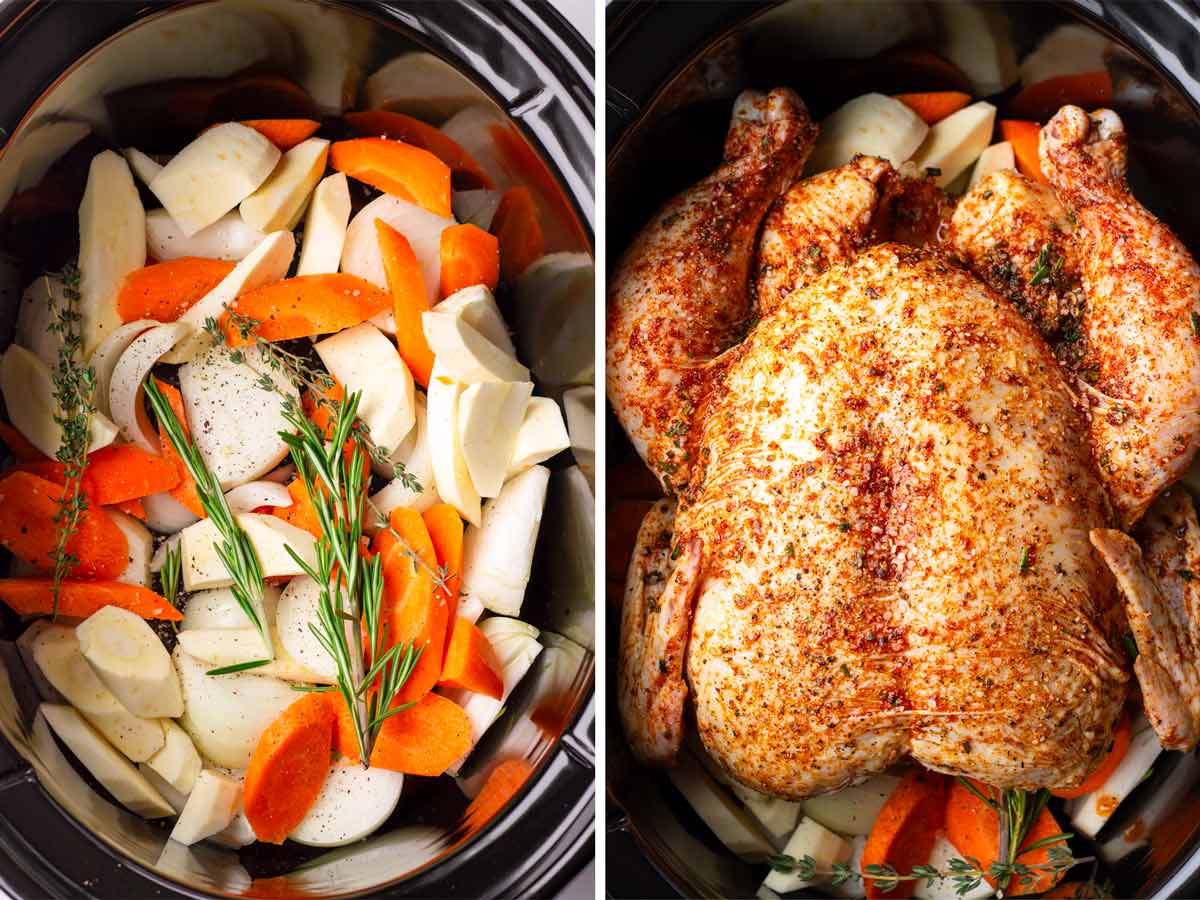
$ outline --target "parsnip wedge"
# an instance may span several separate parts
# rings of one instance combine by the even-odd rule
[[[50,328],[66,300],[64,293],[65,284],[59,275],[41,275],[28,285],[22,295],[18,309],[14,341],[30,351],[49,368],[56,367],[62,339]]]
[[[509,462],[508,472],[510,477],[552,457],[561,451],[570,447],[571,443],[561,410],[555,401],[547,397],[532,397],[528,405]]]
[[[329,149],[329,141],[321,138],[309,138],[286,152],[267,179],[249,196],[241,202],[239,209],[244,221],[252,227],[264,232],[294,229],[300,220],[310,196],[324,173]]]
[[[113,508],[104,510],[126,537],[128,560],[127,568],[115,580],[144,587],[149,587],[151,572],[150,568],[153,551],[153,538],[146,526],[136,518]]]
[[[112,375],[120,358],[137,337],[161,323],[151,319],[144,319],[126,323],[112,333],[92,354],[89,363],[95,375],[94,401],[99,411],[107,416],[111,415],[109,399]]]
[[[939,187],[946,187],[977,160],[987,147],[993,131],[996,109],[992,104],[981,101],[964,108],[933,125],[924,141],[912,158],[918,169],[922,171],[937,170],[934,180]]]
[[[440,253],[441,235],[445,228],[454,224],[453,219],[442,218],[400,198],[385,194],[368,203],[351,220],[347,229],[341,260],[341,271],[362,277],[384,290],[388,289],[377,237],[376,219],[382,220],[400,232],[408,241],[420,266],[426,290],[427,300],[431,305],[437,301],[440,276]]]
[[[250,346],[242,351],[243,363],[236,363],[224,348],[213,346],[179,369],[180,389],[195,445],[224,490],[264,477],[288,454],[288,446],[279,435],[294,430],[284,416],[285,398],[298,399],[298,389],[286,376],[266,363],[259,348]],[[271,380],[275,390],[266,390],[259,381],[265,377]]]
[[[297,275],[334,273],[338,271],[343,250],[351,211],[351,204],[347,176],[339,172],[322,179],[313,192],[307,215]]]
[[[179,723],[191,737],[202,757],[215,764],[233,769],[244,769],[248,764],[261,734],[279,714],[298,697],[285,681],[247,671],[219,676],[207,676],[208,665],[193,658],[177,646],[173,656],[183,692],[185,711]]]
[[[474,285],[460,290],[447,297],[434,307],[435,312],[455,315],[508,355],[515,357],[517,354],[506,323],[495,300],[493,293],[484,285]]]
[[[732,795],[719,785],[689,753],[681,753],[675,766],[666,772],[671,781],[704,822],[729,850],[741,858],[751,862],[762,862],[775,852],[770,840],[754,820],[737,804]]]
[[[213,835],[227,827],[239,810],[242,798],[242,784],[226,775],[212,769],[204,769],[200,773],[181,813],[170,835],[170,839],[188,846]]]
[[[361,395],[357,413],[358,419],[368,427],[372,441],[388,452],[397,448],[408,435],[415,423],[414,380],[394,344],[373,325],[365,322],[315,343],[314,348],[329,372],[343,387],[348,394],[358,391]]]
[[[543,256],[528,267],[518,280],[515,293],[516,321],[520,356],[543,384],[553,386],[570,386],[594,381],[595,321],[594,317],[595,265],[589,254],[576,252],[557,252]]]
[[[495,497],[501,492],[511,456],[533,389],[532,383],[483,382],[469,385],[460,396],[458,426],[460,443],[469,474],[477,492],[484,498]]]
[[[230,212],[212,224],[190,236],[185,234],[164,209],[155,209],[146,214],[147,243],[151,254],[156,260],[163,261],[188,256],[196,256],[233,261],[242,260],[263,242],[266,235],[246,224],[237,211]]]
[[[459,405],[464,385],[448,375],[442,367],[441,362],[435,358],[427,391],[429,433],[428,442],[436,490],[443,500],[453,506],[470,523],[478,524],[480,520],[481,501],[472,481],[464,459],[457,426]]]
[[[35,662],[45,677],[68,702],[125,755],[136,762],[148,759],[162,747],[165,739],[160,720],[140,718],[128,711],[94,672],[82,654],[74,629],[56,624],[45,629],[33,641],[32,649]]]
[[[403,774],[376,767],[365,769],[356,765],[332,765],[316,799],[301,822],[289,836],[290,840],[312,847],[331,847],[344,845],[366,837],[378,829],[392,814],[400,798],[404,778]]]
[[[0,389],[11,422],[35,447],[51,459],[55,457],[62,443],[62,427],[55,419],[57,409],[52,376],[47,366],[31,352],[16,344],[11,344],[0,359]],[[104,415],[96,412],[91,416],[89,452],[111,444],[117,435],[117,427]]]
[[[80,651],[98,677],[128,711],[143,718],[176,717],[183,713],[183,703],[177,677],[163,643],[144,619],[129,611],[113,606],[104,606],[77,626],[76,633]]]
[[[888,159],[895,167],[908,160],[926,138],[929,128],[912,109],[894,98],[878,93],[870,93],[850,100],[827,117],[822,124],[820,135],[805,170],[812,173],[833,169],[851,161],[855,155],[862,154]]]
[[[440,366],[447,376],[467,384],[484,381],[505,382],[530,382],[530,372],[511,355],[489,340],[467,322],[461,313],[441,311],[422,312],[422,325],[426,339]]]
[[[1011,142],[1004,141],[992,145],[986,148],[980,156],[973,169],[968,188],[973,188],[978,181],[996,171],[1015,169],[1015,157]]]
[[[143,405],[143,383],[157,362],[179,342],[187,339],[192,332],[191,326],[181,321],[154,326],[135,338],[121,355],[111,375],[108,403],[115,424],[119,427],[124,438],[150,453],[158,454],[160,448],[158,435],[150,424]]]
[[[150,784],[167,802],[176,814],[181,813],[187,802],[187,796],[177,790],[144,762],[136,764],[139,772]]]
[[[123,154],[134,175],[141,181],[148,186],[164,167],[148,155],[135,148],[130,147],[123,150]]]
[[[809,857],[815,861],[818,872],[828,872],[834,864],[845,864],[851,856],[852,848],[847,841],[811,818],[801,817],[783,849],[783,853],[799,860]],[[793,872],[772,871],[763,882],[764,886],[781,894],[801,890],[822,879],[806,881]]]
[[[92,160],[79,213],[80,248],[79,253],[80,287],[79,309],[81,317],[82,351],[85,358],[122,324],[116,308],[116,299],[121,283],[127,274],[144,266],[146,261],[145,214],[133,177],[125,160],[113,151],[103,151]]]
[[[425,394],[417,393],[415,397],[416,422],[413,435],[402,445],[401,450],[392,454],[391,461],[403,463],[407,475],[416,480],[419,490],[414,490],[404,479],[393,477],[392,481],[370,498],[371,505],[382,517],[387,517],[393,509],[400,507],[413,508],[422,513],[439,500],[430,450],[427,411]]]
[[[265,578],[301,575],[304,571],[288,551],[289,546],[307,565],[316,566],[315,540],[311,534],[271,515],[251,513],[235,514],[235,519],[248,536],[257,555]],[[223,540],[211,519],[204,519],[183,530],[181,534],[182,565],[184,588],[189,591],[229,586],[233,581],[217,552],[217,547]]]
[[[480,525],[469,525],[464,536],[461,588],[463,593],[482,603],[484,607],[500,615],[519,616],[529,578],[549,480],[549,469],[536,465],[509,480],[497,496],[483,505]]]
[[[183,314],[178,321],[191,326],[195,330],[190,339],[182,343],[162,360],[168,363],[186,363],[211,344],[211,339],[204,329],[207,318],[219,319],[240,294],[283,279],[291,264],[295,249],[295,239],[290,231],[279,231],[268,234],[255,249],[238,263],[222,281]]]
[[[280,151],[265,137],[253,129],[235,122],[218,125],[202,133],[175,156],[151,182],[150,188],[186,235],[191,236],[215,222],[249,196],[268,178],[280,159]]]
[[[39,708],[39,713],[78,759],[116,800],[131,811],[146,818],[151,819],[173,815],[174,810],[129,761],[125,759],[75,710],[68,706],[44,703]]]
[[[202,767],[202,762],[193,742],[186,732],[173,720],[163,721],[165,739],[164,746],[143,764],[155,773],[176,791],[185,796],[191,792]]]

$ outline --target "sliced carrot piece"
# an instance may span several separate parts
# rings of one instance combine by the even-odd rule
[[[950,788],[945,807],[945,832],[947,838],[961,854],[977,859],[985,869],[998,858],[999,849],[998,816],[996,811],[962,783],[955,780]],[[1063,833],[1051,812],[1045,808],[1030,829],[1021,847],[1027,847],[1045,839]],[[1024,886],[1012,882],[1005,892],[1011,896],[1041,893],[1051,888],[1063,878],[1065,872],[1042,874],[1031,884]],[[1050,845],[1031,851],[1019,851],[1016,860],[1033,868],[1049,861]],[[985,796],[998,799],[1000,793],[994,788],[972,781],[972,785]],[[988,878],[989,883],[995,886],[994,879]]]
[[[91,453],[84,475],[84,487],[91,498],[100,505],[107,506],[172,490],[182,482],[179,472],[173,461],[164,455],[152,454],[133,444],[113,444]]]
[[[147,517],[144,505],[140,497],[133,499],[111,504],[112,508],[145,522]]]
[[[414,775],[434,777],[444,774],[447,768],[471,749],[470,722],[464,710],[452,701],[435,693],[428,693],[412,706],[388,717],[382,726],[371,755],[371,766]],[[351,717],[340,695],[328,694],[338,713],[334,734],[334,746],[348,762],[357,763],[360,758]]]
[[[438,128],[410,116],[387,110],[378,109],[345,113],[345,122],[361,134],[397,139],[432,153],[450,168],[454,184],[461,189],[477,188],[494,189],[494,182],[468,151]]]
[[[368,137],[336,142],[331,147],[329,161],[333,168],[388,193],[414,203],[443,218],[451,217],[451,187],[450,168],[434,154],[417,146],[384,138]]]
[[[448,227],[442,232],[440,246],[440,296],[444,298],[463,288],[481,284],[494,291],[499,281],[500,267],[499,243],[496,237],[470,223]]]
[[[306,417],[323,435],[328,441],[332,436],[335,423],[333,414],[326,400],[334,404],[341,403],[345,397],[344,387],[334,379],[332,386],[328,391],[319,391],[312,388],[307,389],[302,396],[302,408]]]
[[[434,547],[440,572],[444,573],[444,578],[448,627],[446,639],[450,640],[455,624],[459,596],[463,555],[464,524],[456,509],[448,504],[438,503],[428,509],[422,516]]]
[[[500,251],[501,275],[505,281],[512,282],[517,278],[537,259],[544,254],[544,238],[531,192],[525,187],[514,187],[504,192],[489,229],[498,238]]]
[[[179,484],[169,491],[169,495],[196,516],[203,518],[208,517],[200,500],[196,484],[183,460],[179,455],[164,431],[160,429],[159,439],[163,457],[173,464],[179,477]],[[167,400],[170,407],[186,436],[190,437],[190,430],[181,394],[178,389],[156,378],[156,384]]]
[[[525,759],[513,758],[501,762],[488,776],[479,792],[469,805],[463,816],[463,821],[468,829],[477,830],[489,821],[517,792],[528,779],[532,771],[532,767]]]
[[[13,426],[0,420],[0,439],[19,462],[39,462],[49,459],[30,442]]]
[[[243,793],[245,814],[259,840],[271,843],[282,843],[303,819],[317,798],[328,771],[336,717],[333,705],[324,693],[308,693],[289,706],[267,728],[260,737],[246,771]]]
[[[1002,138],[1012,144],[1018,170],[1026,176],[1043,184],[1049,184],[1041,171],[1039,152],[1041,126],[1037,122],[1018,120],[1000,120],[999,127]]]
[[[61,585],[58,609],[60,615],[76,618],[86,618],[105,606],[116,606],[134,613],[148,620],[160,619],[180,622],[184,616],[161,596],[142,586],[107,580],[88,581],[66,580]],[[53,578],[14,578],[0,579],[0,599],[18,615],[50,614],[53,610]]]
[[[238,297],[235,307],[237,312],[258,322],[251,335],[244,335],[232,323],[228,314],[222,315],[221,324],[230,346],[237,347],[252,344],[254,335],[269,341],[279,341],[336,332],[356,325],[391,307],[391,297],[363,278],[343,273],[298,276],[251,290]]]
[[[430,309],[420,265],[407,239],[397,230],[381,219],[376,219],[378,242],[393,304],[398,352],[415,378],[423,387],[427,387],[433,363],[433,354],[424,335],[421,314]]]
[[[59,510],[64,490],[62,486],[27,472],[13,471],[0,480],[0,544],[21,559],[48,572],[54,568],[53,555],[57,545],[57,527],[54,520]],[[66,543],[66,551],[79,561],[71,573],[79,578],[114,579],[123,572],[128,562],[128,546],[124,535],[108,515],[89,508],[81,516],[75,532]]]
[[[938,832],[942,825],[946,802],[946,777],[924,769],[913,769],[908,772],[888,798],[873,825],[863,852],[862,867],[864,873],[870,865],[889,865],[902,874],[910,872],[914,866],[927,864]],[[868,900],[886,897],[908,898],[912,896],[913,882],[901,881],[890,891],[869,878],[864,880]]]
[[[293,501],[292,506],[273,509],[273,515],[296,527],[308,532],[318,539],[323,535],[316,512],[303,480],[298,477],[287,485],[287,490]]]
[[[965,92],[953,91],[935,91],[931,92],[905,93],[895,95],[894,99],[898,100],[914,111],[927,124],[932,125],[965,107],[971,102],[971,96]]]
[[[1131,721],[1128,713],[1123,713],[1114,727],[1111,744],[1095,770],[1093,770],[1077,788],[1050,791],[1055,796],[1068,799],[1080,797],[1099,789],[1118,766],[1128,751],[1131,739]]]
[[[239,123],[257,131],[273,143],[280,150],[286,152],[310,137],[320,128],[320,123],[311,119],[299,118],[297,119],[247,119]]]
[[[1007,105],[1007,110],[1014,118],[1034,120],[1040,122],[1049,120],[1063,105],[1076,105],[1088,110],[1092,110],[1109,106],[1112,102],[1113,86],[1111,77],[1106,70],[1057,76],[1030,85],[1021,90]]]
[[[447,647],[439,684],[483,694],[497,700],[503,697],[502,667],[488,639],[475,624],[462,617],[457,617]]]
[[[233,262],[197,257],[182,257],[137,269],[126,276],[119,290],[116,301],[118,314],[124,323],[143,319],[152,319],[162,322],[173,322],[216,286],[235,267]]]
[[[411,644],[422,652],[411,674],[397,695],[399,702],[407,702],[421,698],[433,688],[441,675],[447,630],[448,603],[444,592],[434,590],[433,573],[437,571],[438,562],[432,541],[420,513],[408,508],[396,508],[389,516],[389,527],[377,533],[372,549],[382,555],[384,580],[384,618],[387,646]]]

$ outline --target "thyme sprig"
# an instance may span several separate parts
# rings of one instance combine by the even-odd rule
[[[1049,243],[1043,245],[1035,262],[1035,270],[1027,284],[1032,287],[1049,281],[1053,287],[1055,286],[1064,262],[1064,257],[1054,255]]]
[[[284,348],[255,334],[259,321],[236,311],[226,308],[230,323],[244,341],[253,339],[253,345],[258,351],[258,357],[269,370],[282,376],[299,390],[306,389],[316,408],[322,410],[331,418],[337,418],[338,402],[332,396],[337,381],[327,373],[313,366],[309,359]],[[216,318],[208,317],[203,327],[215,346],[224,348],[233,363],[247,365],[259,375],[258,384],[261,389],[275,393],[283,398],[285,406],[295,412],[296,401],[294,397],[280,390],[270,373],[256,369],[243,349],[229,346],[225,333]],[[356,422],[355,427],[356,435],[364,439],[360,442],[374,464],[393,473],[393,477],[400,480],[407,489],[415,493],[423,491],[420,482],[401,462],[390,460],[391,449],[374,443],[365,422]]]
[[[153,379],[147,379],[144,390],[161,428],[186,466],[194,482],[202,506],[221,538],[215,549],[233,581],[231,590],[240,607],[261,636],[268,657],[272,656],[272,645],[263,610],[264,577],[260,562],[249,536],[237,522],[227,503],[219,481],[209,468],[195,445],[186,434],[167,400]],[[217,675],[249,668],[245,663],[238,666],[211,670],[208,674]],[[264,666],[269,658],[258,662]]]
[[[61,430],[61,442],[55,458],[64,466],[65,484],[55,517],[56,541],[53,553],[52,618],[57,616],[62,584],[79,561],[66,548],[87,508],[87,499],[82,489],[82,479],[87,466],[96,378],[94,370],[80,362],[83,346],[80,304],[80,272],[76,266],[68,265],[62,272],[62,304],[55,304],[55,294],[47,282],[47,291],[54,314],[48,328],[59,340],[57,361],[52,374],[53,393],[56,405],[54,418]]]
[[[355,391],[336,403],[330,441],[294,404],[285,405],[284,416],[296,433],[281,432],[316,514],[322,535],[316,540],[316,565],[310,565],[288,547],[295,562],[320,586],[316,623],[310,623],[310,630],[336,664],[336,687],[349,710],[362,763],[367,768],[374,744],[386,719],[412,704],[394,702],[423,652],[410,644],[389,644],[383,613],[383,559],[378,553],[364,557],[361,550],[367,504],[363,470],[365,437],[354,427],[361,395]],[[351,453],[343,452],[347,442],[351,442]]]

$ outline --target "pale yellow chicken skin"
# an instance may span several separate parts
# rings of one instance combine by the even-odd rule
[[[1112,472],[1103,478],[1093,457],[1097,433],[1067,368],[1013,303],[938,250],[872,243],[895,232],[880,224],[897,184],[887,163],[863,159],[791,186],[766,214],[761,181],[741,210],[743,226],[767,215],[756,256],[753,319],[740,259],[720,270],[689,249],[702,235],[712,178],[666,206],[689,216],[657,216],[626,254],[610,286],[608,379],[614,408],[645,458],[673,467],[664,482],[678,497],[651,510],[630,567],[622,619],[618,693],[623,723],[636,754],[648,763],[671,764],[680,745],[689,701],[704,748],[740,782],[773,795],[798,798],[848,785],[909,755],[929,767],[1004,787],[1073,787],[1095,766],[1126,696],[1129,664],[1119,644],[1123,621],[1115,580],[1089,541],[1115,523]],[[1022,310],[1048,334],[1063,328],[1068,276],[1092,291],[1107,283],[1097,262],[1079,263],[1071,268]],[[690,285],[720,286],[709,305],[692,301],[671,312],[681,259]],[[935,245],[950,211],[935,201],[925,227],[896,238]],[[1072,225],[1045,202],[1040,223],[1066,242]],[[660,390],[662,365],[688,373],[671,395]],[[1014,247],[1018,267],[1039,266],[1040,247]],[[769,140],[741,144],[761,172]],[[728,215],[739,188],[726,186],[719,212]],[[728,154],[719,176],[736,179],[739,162]],[[1085,176],[1063,137],[1056,152]],[[1113,192],[1088,182],[1097,202],[1112,202]],[[1172,266],[1173,244],[1149,232]],[[1175,293],[1191,291],[1186,266]]]

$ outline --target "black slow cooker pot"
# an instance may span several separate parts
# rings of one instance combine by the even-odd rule
[[[423,54],[417,75],[400,64],[393,85],[419,87],[400,107],[435,123],[467,105],[483,104],[510,134],[503,151],[513,155],[542,215],[547,251],[591,252],[593,224],[593,52],[549,4],[522,3],[283,0],[202,0],[178,3],[119,0],[0,0],[0,252],[0,348],[9,344],[21,287],[43,267],[59,267],[69,255],[87,160],[103,146],[136,146],[148,152],[171,152],[209,121],[190,121],[197,111],[174,103],[181,85],[215,101],[200,117],[216,120],[306,115],[323,118],[330,137],[337,137],[336,112],[348,98],[369,93],[369,75],[405,54]],[[189,848],[166,840],[168,831],[113,804],[34,720],[37,696],[12,642],[23,626],[5,609],[0,619],[0,894],[20,898],[263,897],[551,897],[593,856],[594,776],[592,535],[587,530],[592,502],[555,475],[523,616],[541,628],[569,636],[573,652],[542,655],[456,780],[409,778],[396,813],[383,829],[365,841],[333,850],[255,845],[236,852],[204,844]],[[523,759],[528,776],[510,800],[493,809],[468,805],[497,763]],[[593,362],[590,351],[572,370],[589,380]],[[224,89],[261,75],[253,90]],[[550,464],[559,470],[571,463],[566,452]]]
[[[866,0],[705,3],[635,0],[610,4],[607,23],[607,257],[610,270],[635,234],[665,199],[712,171],[719,162],[733,96],[744,88],[794,87],[819,119],[849,98],[871,90],[889,93],[956,88],[907,65],[897,47],[939,48],[963,17],[939,14],[940,0],[927,3]],[[1076,22],[1115,41],[1106,58],[1114,83],[1114,105],[1130,132],[1130,179],[1136,195],[1200,254],[1200,209],[1193,186],[1200,185],[1200,7],[1189,0],[1071,1],[985,3],[1004,48],[979,48],[1022,57],[1056,26]],[[747,865],[723,847],[663,774],[635,764],[620,728],[614,697],[616,638],[607,643],[608,722],[607,745],[607,891],[613,897],[754,897],[766,867]],[[1195,752],[1161,754],[1151,776],[1123,803],[1098,837],[1113,848],[1106,874],[1114,880],[1116,897],[1200,897],[1200,759]],[[610,411],[606,420],[608,481],[607,635],[617,635],[621,590],[637,521],[658,491]],[[840,14],[841,28],[821,26],[822,10]],[[1087,878],[1083,867],[1072,876]]]

